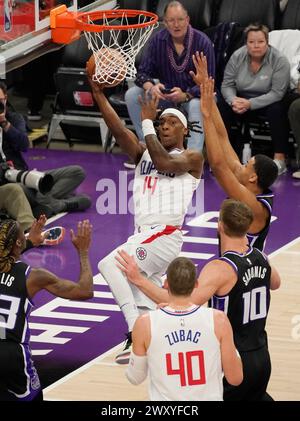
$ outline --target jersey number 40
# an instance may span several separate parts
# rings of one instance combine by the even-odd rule
[[[186,386],[201,385],[206,383],[205,367],[204,362],[204,351],[191,351],[186,353],[180,352],[174,358],[179,362],[175,363],[172,359],[172,354],[166,354],[166,361],[167,375],[180,375],[180,382],[181,386]],[[174,368],[175,364],[178,368]]]

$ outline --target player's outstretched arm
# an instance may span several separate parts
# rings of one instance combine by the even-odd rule
[[[225,161],[223,151],[218,142],[214,142],[217,136],[215,126],[212,120],[212,108],[214,100],[214,81],[211,79],[207,79],[201,86],[201,105],[204,122],[204,127],[206,144],[211,146],[207,148],[208,158],[210,164],[213,172],[218,181],[218,182],[229,197],[240,201],[247,204],[253,212],[255,221],[258,218],[263,220],[265,225],[264,209],[260,202],[257,201],[255,194],[243,185],[239,181],[231,169]],[[237,165],[242,166],[238,162]],[[262,228],[260,227],[257,231]]]
[[[209,262],[204,266],[199,275],[198,280],[198,286],[194,290],[191,297],[193,302],[198,305],[202,305],[208,301],[214,294],[224,295],[224,287],[235,280],[236,280],[236,274],[231,265],[219,259],[214,259]]]
[[[272,265],[271,266],[271,273],[270,284],[270,288],[271,290],[275,290],[279,288],[281,284],[281,278],[279,273],[276,268]]]
[[[78,283],[68,280],[60,278],[54,274],[42,268],[32,269],[27,281],[27,287],[28,295],[32,298],[40,289],[45,289],[56,296],[69,299],[80,300],[88,299],[93,297],[93,279],[89,257],[88,253],[89,251],[91,241],[92,227],[88,220],[78,223],[77,233],[75,234],[71,229],[71,240],[78,253],[80,262],[80,274]]]
[[[214,315],[215,333],[220,342],[222,364],[224,375],[228,383],[234,386],[237,386],[241,384],[243,380],[243,368],[241,359],[236,349],[233,338],[233,333],[231,325],[226,315],[222,312],[218,310],[214,310]]]
[[[133,159],[136,164],[140,159],[144,151],[144,147],[138,140],[134,133],[125,127],[123,123],[109,102],[104,93],[105,86],[100,84],[93,81],[87,70],[87,74],[88,80],[92,89],[93,96],[104,119],[106,124],[119,145],[125,153]]]
[[[137,385],[141,383],[146,379],[148,370],[147,351],[148,347],[150,343],[151,336],[150,331],[150,320],[148,314],[144,314],[137,319],[134,325],[132,333],[132,349],[129,364],[125,374],[127,378],[132,384]]]
[[[148,279],[142,276],[136,263],[133,256],[130,256],[126,251],[122,250],[118,250],[118,254],[116,257],[116,264],[119,269],[125,274],[129,282],[130,282],[140,289],[142,292],[156,303],[169,302],[169,295],[167,289],[161,288],[154,284]]]
[[[215,100],[214,98],[211,105],[211,118],[216,130],[217,135],[215,139],[213,144],[210,142],[205,142],[209,153],[214,154],[214,144],[219,143],[223,153],[223,157],[225,158],[224,163],[228,165],[234,171],[235,166],[240,163],[239,159],[237,155],[231,145],[228,136],[224,123],[222,119]],[[201,87],[209,77],[207,67],[207,61],[205,55],[202,53],[197,52],[193,57],[193,62],[196,70],[195,74],[192,70],[190,73],[193,79],[198,86]]]

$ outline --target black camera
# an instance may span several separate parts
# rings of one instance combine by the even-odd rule
[[[160,90],[162,91],[161,92],[164,94],[171,94],[172,92],[172,88],[164,88]]]
[[[0,163],[0,186],[8,182],[15,182],[20,183],[27,187],[35,189],[43,194],[48,193],[52,189],[54,182],[52,175],[43,173],[35,170],[27,171],[21,170],[17,170],[9,166],[6,162]]]
[[[7,163],[8,162],[1,162],[0,165],[0,185],[2,185],[6,183],[7,182],[5,176],[6,171],[11,168]]]

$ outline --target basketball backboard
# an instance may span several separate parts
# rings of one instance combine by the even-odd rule
[[[113,9],[116,5],[116,1],[112,0],[12,0],[0,0],[0,78],[6,78],[6,73],[23,65],[46,53],[59,49],[63,46],[56,44],[51,41],[51,31],[49,27],[50,21],[49,15],[51,9],[65,3],[69,11],[85,11],[105,9]]]

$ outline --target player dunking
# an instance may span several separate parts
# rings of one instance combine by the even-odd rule
[[[228,199],[223,202],[220,212],[218,228],[221,241],[221,258],[215,259],[205,265],[198,278],[199,287],[192,293],[191,302],[200,305],[211,299],[212,306],[217,309],[222,310],[227,314],[233,329],[235,344],[242,358],[244,374],[244,379],[241,385],[237,387],[232,387],[224,380],[224,400],[266,400],[270,398],[266,391],[271,372],[271,365],[265,328],[270,302],[270,289],[274,290],[279,288],[281,280],[277,270],[269,264],[268,260],[262,252],[248,245],[246,234],[253,220],[252,210],[245,204],[232,199]],[[126,274],[128,279],[156,302],[168,302],[168,295],[166,290],[158,288],[140,274],[132,257],[123,251],[120,251],[119,265]]]
[[[168,267],[165,286],[168,290],[169,298],[168,306],[140,316],[136,322],[132,332],[133,344],[129,366],[126,371],[126,375],[129,381],[134,384],[140,384],[149,375],[149,394],[151,400],[159,401],[163,400],[204,401],[223,400],[223,387],[222,383],[223,371],[228,383],[237,386],[242,382],[243,374],[241,361],[236,351],[233,339],[232,328],[226,315],[222,312],[193,304],[191,294],[197,285],[195,265],[188,259],[179,256]]]
[[[18,223],[13,220],[8,219],[0,224],[0,401],[23,401],[42,400],[43,396],[39,378],[31,357],[30,340],[30,331],[28,325],[28,319],[30,311],[33,305],[32,300],[37,292],[44,289],[56,296],[75,300],[93,298],[93,279],[88,254],[91,238],[91,226],[88,221],[79,222],[76,236],[71,229],[71,237],[73,245],[77,249],[80,261],[80,275],[78,283],[63,279],[48,271],[40,268],[32,268],[19,260],[26,243],[25,236]]]
[[[254,155],[245,166],[241,164],[236,154],[229,141],[226,129],[214,99],[213,81],[208,79],[206,57],[198,53],[193,58],[194,64],[196,69],[196,73],[190,72],[194,80],[201,88],[201,109],[204,120],[205,141],[208,159],[211,168],[218,182],[229,197],[246,203],[252,210],[254,218],[247,235],[250,245],[259,249],[263,250],[271,219],[273,199],[274,195],[269,189],[278,176],[278,167],[272,159],[264,155]]]
[[[184,140],[188,133],[187,121],[184,115],[176,109],[171,108],[164,111],[159,118],[158,138],[153,125],[157,112],[158,98],[142,102],[142,123],[146,146],[140,143],[135,135],[125,127],[103,93],[104,86],[95,83],[90,79],[93,94],[105,121],[120,146],[136,164],[134,187],[135,221],[135,234],[128,238],[127,242],[119,247],[127,251],[134,256],[141,271],[157,285],[161,285],[161,277],[166,270],[170,262],[179,254],[182,244],[182,234],[180,229],[186,212],[194,191],[199,183],[202,171],[202,157],[200,153],[194,150],[184,150]],[[139,315],[139,309],[155,309],[155,304],[136,288],[131,286],[121,270],[116,267],[115,257],[117,253],[117,248],[98,263],[98,267],[108,284],[127,321],[129,333],[124,351],[117,357],[116,362],[123,364],[128,363],[130,354],[131,332],[135,321]]]

